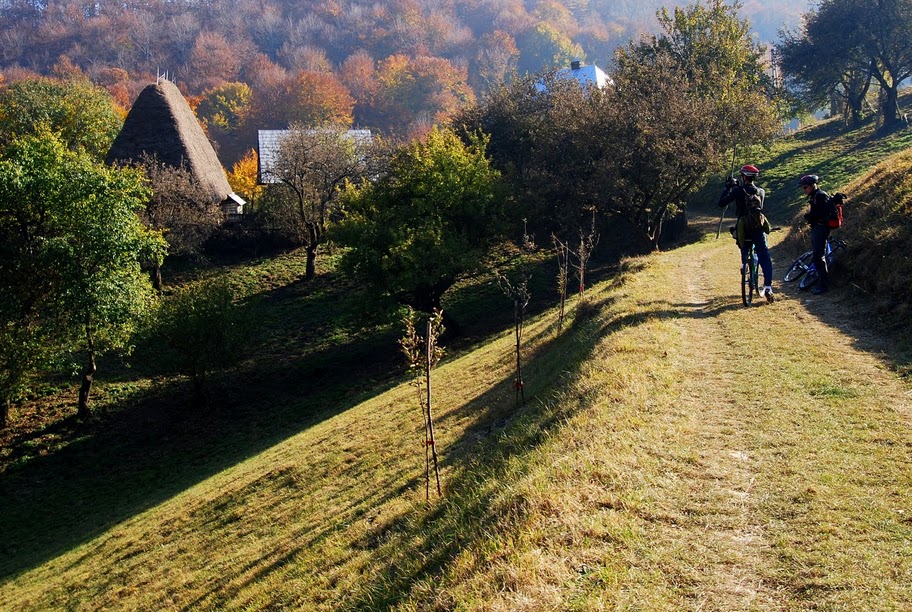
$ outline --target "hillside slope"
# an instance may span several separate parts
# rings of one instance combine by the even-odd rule
[[[777,302],[745,310],[737,295],[737,254],[729,239],[714,240],[715,220],[707,217],[696,224],[704,240],[627,263],[625,273],[588,291],[588,305],[576,305],[569,327],[558,337],[551,311],[530,324],[526,374],[534,400],[516,409],[511,388],[511,337],[506,335],[440,366],[434,383],[445,496],[424,504],[422,425],[411,387],[399,386],[312,427],[108,529],[78,547],[0,583],[0,609],[183,609],[187,608],[412,609],[797,609],[820,608],[899,609],[912,599],[912,389],[892,371],[890,343],[845,324],[846,295],[836,291],[821,299],[780,291]],[[775,250],[777,270],[786,263]]]

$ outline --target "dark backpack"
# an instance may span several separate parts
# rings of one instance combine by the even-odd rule
[[[827,226],[832,229],[839,229],[843,224],[843,205],[847,200],[847,195],[841,192],[837,192],[832,196],[830,196],[827,202],[829,209],[829,215],[827,219]]]
[[[752,232],[760,229],[764,226],[765,218],[762,212],[762,200],[756,187],[752,186],[754,190],[749,190],[745,187],[745,202],[746,212],[744,221],[746,230]]]

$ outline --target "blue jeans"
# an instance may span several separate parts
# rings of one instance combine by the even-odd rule
[[[771,257],[769,252],[766,233],[761,229],[750,233],[747,237],[754,244],[758,260],[759,265],[763,273],[764,281],[764,286],[771,286],[773,274]],[[751,244],[746,239],[740,246],[742,266],[747,262]]]
[[[826,241],[830,234],[831,229],[825,225],[811,225],[810,235],[813,254],[812,261],[818,274],[818,281],[820,289],[827,289],[829,285],[829,279],[827,266],[825,257],[826,247]]]

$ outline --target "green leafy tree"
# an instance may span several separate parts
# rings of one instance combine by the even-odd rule
[[[872,81],[870,62],[857,41],[852,42],[851,24],[844,20],[821,18],[821,12],[808,12],[803,17],[804,23],[800,33],[783,32],[781,42],[774,47],[774,55],[789,89],[801,104],[798,110],[813,111],[827,105],[834,94],[842,98],[842,113],[847,120],[856,126],[862,119],[863,105]]]
[[[695,4],[658,12],[658,20],[664,32],[637,43],[632,43],[619,51],[617,59],[620,70],[638,70],[637,65],[670,65],[679,74],[688,94],[714,105],[711,114],[703,118],[713,122],[717,140],[722,143],[723,150],[748,143],[769,142],[776,132],[779,118],[784,118],[785,110],[779,107],[781,93],[767,74],[765,62],[766,48],[753,39],[749,22],[738,17],[743,5],[738,1],[729,4],[724,0],[708,0],[705,4],[698,0]]]
[[[359,188],[347,191],[344,202],[347,215],[339,235],[352,248],[343,256],[343,268],[375,296],[389,298],[427,313],[441,308],[441,296],[461,275],[477,267],[493,242],[498,237],[505,211],[504,201],[498,191],[498,172],[491,167],[485,155],[486,140],[478,137],[466,145],[450,130],[434,128],[424,140],[405,146],[393,155],[388,173],[374,182],[365,182]]]
[[[88,416],[88,399],[96,371],[96,357],[106,350],[125,348],[138,317],[147,309],[153,296],[149,280],[140,270],[140,261],[165,250],[161,235],[145,228],[138,215],[148,194],[142,175],[134,170],[108,168],[83,151],[69,151],[59,137],[47,131],[12,141],[0,155],[0,243],[3,249],[0,282],[2,290],[0,330],[0,350],[20,349],[21,353],[4,353],[2,365],[14,364],[5,374],[1,400],[7,408],[21,389],[27,374],[51,356],[81,354],[85,364],[79,396],[78,416]]]
[[[219,280],[197,284],[180,290],[164,299],[151,324],[150,334],[163,340],[167,349],[162,355],[168,366],[189,377],[194,388],[194,402],[198,407],[207,405],[207,382],[212,372],[236,364],[241,358],[249,336],[249,327],[244,320],[233,291],[227,282]]]
[[[768,88],[760,60],[761,50],[750,40],[747,24],[738,19],[736,9],[715,0],[658,16],[666,32],[619,49],[613,85],[604,88],[582,87],[573,79],[531,79],[515,82],[491,94],[481,106],[460,114],[461,134],[480,130],[490,135],[489,148],[492,158],[521,196],[525,212],[535,233],[553,233],[564,245],[588,230],[593,209],[605,216],[627,218],[646,240],[657,247],[664,221],[712,172],[722,166],[726,151],[769,142],[778,128],[777,92]]]
[[[805,27],[803,34],[787,36],[778,49],[783,68],[793,79],[803,81],[805,89],[826,88],[828,92],[836,85],[841,85],[843,93],[847,98],[853,118],[860,117],[861,104],[866,93],[866,79],[873,78],[884,93],[884,101],[881,110],[886,126],[895,125],[899,118],[898,92],[900,84],[912,75],[912,46],[908,34],[912,26],[912,3],[908,0],[824,0],[815,10],[804,15]]]
[[[886,127],[895,126],[899,121],[901,113],[898,101],[899,85],[912,76],[912,42],[908,36],[912,26],[912,0],[866,0],[849,2],[845,0],[831,0],[820,5],[820,14],[826,19],[830,10],[838,16],[848,20],[854,26],[850,31],[850,48],[860,48],[863,53],[846,54],[850,69],[863,70],[868,65],[871,75],[884,93],[885,97],[881,110]]]
[[[39,133],[43,125],[59,135],[62,141],[70,150],[83,149],[95,160],[103,160],[124,122],[112,97],[102,88],[93,85],[87,80],[81,79],[65,80],[39,77],[15,82],[0,88],[0,144],[6,145],[16,138]]]

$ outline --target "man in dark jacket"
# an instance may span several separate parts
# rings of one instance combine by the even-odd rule
[[[818,282],[811,292],[818,295],[826,292],[829,288],[829,277],[825,255],[826,243],[831,231],[828,224],[831,214],[831,208],[829,204],[829,195],[818,187],[819,176],[815,175],[804,175],[799,181],[799,185],[807,196],[809,205],[809,212],[803,216],[810,224],[810,230],[811,244],[813,253],[812,260],[818,275]]]
[[[734,202],[736,206],[736,237],[741,253],[741,266],[746,266],[751,244],[753,243],[764,278],[762,293],[769,302],[773,302],[772,280],[773,276],[772,263],[768,248],[767,235],[769,224],[756,224],[750,228],[746,222],[751,208],[762,210],[765,200],[765,190],[753,184],[760,172],[758,168],[750,164],[742,166],[740,170],[741,182],[740,186],[732,177],[726,184],[726,189],[720,197],[718,204],[721,209]]]

